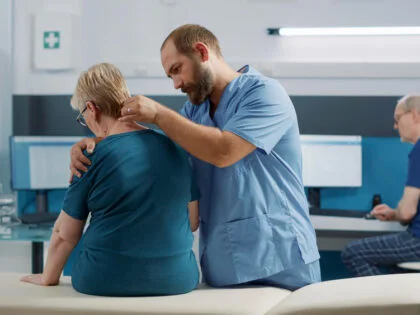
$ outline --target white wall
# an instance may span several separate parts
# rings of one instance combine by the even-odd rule
[[[165,77],[160,65],[159,49],[162,41],[172,28],[185,23],[199,23],[211,29],[219,38],[226,59],[236,66],[245,63],[250,63],[280,80],[291,94],[368,95],[398,95],[418,91],[420,82],[420,36],[384,37],[281,38],[266,35],[266,27],[291,26],[364,26],[419,25],[417,14],[420,10],[420,0],[395,1],[391,0],[247,0],[212,1],[196,0],[91,0],[87,1],[73,0],[15,0],[15,66],[14,94],[71,94],[80,70],[100,61],[108,61],[117,64],[127,76],[132,93],[155,94],[176,94],[169,80]],[[80,15],[80,42],[76,43],[80,55],[75,70],[53,73],[34,71],[31,66],[31,15],[42,10],[72,12]],[[149,71],[149,77],[141,77],[139,70]]]
[[[3,187],[6,192],[10,192],[10,187],[9,152],[8,147],[9,145],[8,138],[11,134],[12,130],[11,117],[12,119],[12,93],[13,89],[12,84],[12,7],[11,0],[0,1],[0,57],[0,104],[0,182],[3,183]]]
[[[69,12],[79,16],[81,12],[81,0],[13,0],[14,9],[13,24],[14,28],[13,32],[14,46],[14,60],[13,65],[14,79],[13,84],[14,94],[71,94],[79,74],[82,69],[81,56],[76,56],[75,61],[78,67],[70,71],[56,71],[50,72],[35,70],[33,64],[33,54],[34,50],[33,39],[33,35],[34,13],[47,11]],[[83,46],[81,41],[74,44],[81,47]]]
[[[12,83],[12,0],[0,0],[0,7],[0,77],[0,180],[3,184],[3,187],[6,192],[10,192],[9,145],[8,139],[12,132],[12,94],[13,90]],[[23,271],[30,270],[31,263],[30,258],[30,244],[22,242],[0,242],[0,271]]]

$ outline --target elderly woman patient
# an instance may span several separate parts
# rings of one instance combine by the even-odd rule
[[[122,122],[118,120],[123,102],[130,97],[128,89],[120,71],[112,65],[104,63],[94,66],[80,75],[71,103],[72,107],[80,112],[78,120],[83,126],[88,126],[95,136],[105,138],[97,144],[95,150],[90,156],[91,164],[83,176],[74,178],[66,193],[61,212],[54,226],[44,273],[26,276],[20,280],[40,285],[57,285],[64,266],[71,252],[81,238],[86,219],[91,213],[91,221],[83,237],[81,249],[72,269],[72,284],[75,290],[87,294],[107,296],[134,296],[182,294],[195,289],[199,279],[198,267],[192,249],[193,236],[191,231],[198,227],[198,209],[196,193],[192,183],[192,175],[187,155],[164,135],[132,122]]]

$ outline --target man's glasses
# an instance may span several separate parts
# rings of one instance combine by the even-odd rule
[[[85,119],[83,115],[83,114],[87,109],[87,103],[86,103],[84,108],[79,114],[76,119],[79,124],[85,127],[87,126]]]
[[[407,114],[411,112],[410,111],[406,111],[406,112],[399,114],[395,115],[394,120],[395,125],[398,125],[399,122],[402,117]]]

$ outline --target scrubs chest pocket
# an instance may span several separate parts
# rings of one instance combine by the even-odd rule
[[[277,257],[277,248],[275,240],[273,236],[273,231],[269,219],[265,216],[260,216],[228,223],[226,225],[226,231],[234,267],[238,278],[242,281],[250,281],[257,278],[265,277],[277,272],[280,267],[280,263]]]

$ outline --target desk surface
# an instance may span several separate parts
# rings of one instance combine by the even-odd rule
[[[25,241],[40,242],[49,241],[51,236],[52,229],[52,225],[46,226],[35,226],[20,224],[21,225],[9,226],[4,226],[0,225],[0,241],[4,240],[5,241]]]
[[[314,226],[315,230],[324,231],[337,231],[360,232],[401,232],[407,229],[398,222],[386,222],[378,220],[368,220],[363,218],[341,217],[329,216],[315,215],[311,215],[311,220]]]

